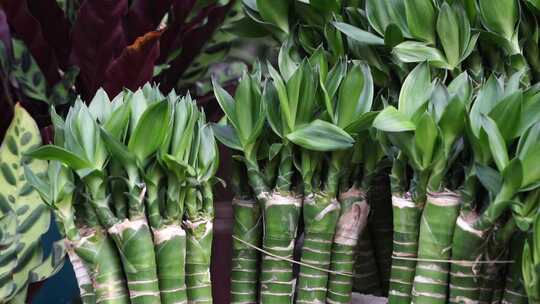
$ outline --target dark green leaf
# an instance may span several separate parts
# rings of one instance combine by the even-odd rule
[[[406,0],[405,3],[405,7],[408,27],[411,34],[414,38],[421,40],[434,45],[436,40],[435,35],[435,30],[436,18],[435,9],[431,0]]]
[[[289,15],[289,0],[276,0],[272,1],[260,0],[256,0],[257,8],[259,13],[263,19],[275,25],[279,28],[286,33],[289,33],[289,23],[288,19]]]
[[[425,62],[417,66],[406,78],[401,89],[399,97],[399,112],[403,114],[406,118],[411,119],[416,112],[423,106],[426,104],[433,90],[433,86],[431,82],[431,76],[429,67]]]
[[[484,115],[482,117],[482,127],[488,135],[490,149],[498,169],[502,173],[509,162],[508,152],[505,141],[496,124],[492,119]]]
[[[214,134],[219,141],[226,146],[232,149],[237,150],[242,150],[242,147],[240,142],[236,134],[235,129],[230,126],[226,125],[216,124],[212,124],[212,129],[213,127]]]

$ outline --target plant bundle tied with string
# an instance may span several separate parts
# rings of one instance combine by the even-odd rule
[[[88,268],[98,303],[119,302],[144,303],[211,302],[211,287],[209,270],[212,235],[213,207],[212,184],[217,165],[217,150],[211,128],[204,123],[204,116],[189,97],[181,98],[173,92],[165,98],[156,87],[147,86],[134,92],[124,91],[110,101],[106,93],[100,89],[88,107],[80,100],[71,108],[65,121],[53,113],[55,125],[55,145],[44,146],[31,151],[30,156],[61,162],[79,177],[75,181],[77,194],[72,205],[76,212],[69,213],[69,204],[60,210],[72,215],[58,216],[62,225],[77,229],[80,236],[73,235],[74,251]],[[51,179],[39,184],[53,187],[58,181]],[[122,294],[120,286],[124,289],[124,299],[118,296]],[[115,266],[114,261],[122,261]],[[53,201],[52,207],[59,204]]]
[[[394,252],[393,269],[390,284],[390,299],[397,303],[412,301],[422,303],[446,302],[449,265],[447,262],[433,262],[421,260],[449,260],[455,221],[458,215],[461,199],[456,185],[447,175],[453,162],[461,151],[466,109],[471,90],[468,76],[463,74],[453,80],[447,88],[436,82],[432,82],[428,64],[419,64],[407,77],[400,93],[398,109],[388,105],[375,119],[374,126],[385,133],[389,140],[399,151],[395,158],[392,171],[394,218]],[[413,170],[413,179],[409,189],[405,168],[407,164]]]

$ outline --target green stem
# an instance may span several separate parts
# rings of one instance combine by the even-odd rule
[[[76,277],[79,289],[81,301],[84,304],[96,304],[96,296],[94,288],[92,283],[92,279],[90,273],[90,269],[74,251],[73,249],[69,248],[70,244],[68,244],[68,248],[67,253],[69,259],[73,267],[74,272]]]
[[[329,164],[327,179],[325,185],[325,191],[312,193],[311,181],[313,170],[307,170],[303,175],[304,191],[305,191],[303,203],[304,241],[302,249],[301,258],[302,263],[325,269],[330,269],[332,242],[339,215],[340,206],[335,197],[341,169],[341,158],[335,152]],[[301,265],[298,281],[298,286],[297,303],[324,303],[327,296],[326,292],[328,279],[328,273],[323,271],[314,269],[305,265]],[[312,161],[306,160],[309,156],[304,154],[303,161]],[[311,163],[309,169],[313,169]]]
[[[411,295],[415,272],[416,262],[414,261],[398,259],[401,257],[408,258],[416,258],[418,247],[419,223],[422,211],[421,207],[414,203],[409,193],[403,194],[396,193],[392,195],[393,217],[393,227],[394,231],[393,242],[393,256],[392,265],[389,289],[389,304],[411,303]]]
[[[445,304],[447,300],[447,295],[449,264],[445,262],[434,262],[420,261],[423,259],[448,260],[451,254],[450,249],[453,238],[453,234],[461,200],[460,196],[456,192],[447,191],[445,192],[432,192],[428,193],[426,206],[423,211],[420,225],[419,242],[419,246],[417,256],[419,260],[416,265],[415,277],[412,292],[414,303],[435,303]]]
[[[244,244],[233,238],[233,245],[231,283],[231,303],[257,303],[258,278],[259,278],[258,268],[260,259],[258,251]],[[262,218],[260,206],[255,200],[235,198],[232,202],[234,218],[233,225],[233,236],[255,246],[259,247],[261,242]]]
[[[192,189],[188,189],[186,200],[187,210],[194,201],[196,206],[200,206],[198,214],[186,213],[187,218],[185,222],[187,237],[186,262],[186,280],[188,303],[212,303],[212,290],[210,274],[210,269],[211,255],[213,236],[213,211],[212,207],[213,201],[211,188],[209,184],[203,185],[202,193],[198,193]]]
[[[161,303],[165,304],[182,303],[187,301],[187,295],[185,279],[186,241],[186,233],[180,225],[176,224],[168,224],[158,229],[154,229],[153,232],[155,246],[157,270],[159,282],[159,286],[161,297]]]
[[[349,190],[340,194],[341,212],[337,225],[332,247],[331,264],[330,269],[335,272],[353,274],[354,272],[355,251],[359,235],[366,226],[369,212],[369,206],[366,201],[366,195],[363,190],[352,186]],[[328,280],[327,303],[350,303],[353,283],[353,277],[349,275],[331,273]]]
[[[480,292],[479,278],[478,274],[481,268],[480,264],[470,263],[480,260],[483,254],[485,247],[485,240],[488,230],[478,230],[473,227],[478,220],[479,216],[474,210],[464,207],[457,218],[452,243],[451,259],[457,261],[468,261],[466,262],[455,262],[450,265],[449,298],[449,303],[455,304],[460,303],[475,303],[478,301]]]
[[[117,304],[130,303],[120,259],[112,241],[101,229],[94,229],[90,228],[81,230],[82,239],[78,242],[73,243],[74,251],[88,267],[88,270],[91,276],[96,298],[96,303]]]

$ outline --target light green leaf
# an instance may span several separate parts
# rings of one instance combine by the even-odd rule
[[[136,165],[136,158],[134,154],[128,150],[126,146],[124,145],[116,138],[105,129],[102,127],[100,129],[102,138],[105,144],[107,149],[113,156],[115,158],[119,161],[125,166],[132,165]]]
[[[346,23],[340,22],[333,22],[332,24],[340,31],[352,39],[362,44],[369,45],[384,45],[384,40],[378,36]]]
[[[28,152],[28,156],[39,159],[46,160],[54,160],[59,161],[65,164],[69,167],[74,170],[79,170],[92,168],[92,164],[86,160],[75,154],[61,147],[57,146],[49,145],[40,147]]]
[[[400,113],[401,113],[408,119],[412,119],[413,115],[427,102],[432,92],[434,87],[431,81],[431,76],[429,67],[425,62],[417,66],[406,78],[402,86],[399,97],[399,104],[398,108]]]
[[[409,63],[422,62],[427,61],[435,67],[450,69],[452,68],[446,61],[446,59],[442,53],[436,48],[430,47],[426,44],[421,42],[411,41],[406,41],[399,44],[393,48],[393,54],[400,60],[404,62]]]
[[[406,18],[404,2],[403,0],[388,0],[384,1],[376,0],[366,0],[366,6],[365,13],[371,26],[382,36],[386,33],[387,29],[390,24],[395,24],[400,29],[404,36],[410,36],[408,29]]]
[[[347,73],[340,87],[339,97],[336,109],[335,118],[339,127],[346,128],[359,116],[371,110],[374,92],[373,80],[371,76],[371,72],[368,66],[364,64],[355,64]]]
[[[508,40],[511,40],[519,17],[519,5],[517,0],[498,0],[495,6],[492,0],[479,0],[478,5],[479,11],[483,25],[489,30],[503,37]]]
[[[317,151],[332,151],[350,148],[354,143],[354,139],[346,132],[333,124],[320,120],[316,120],[302,128],[300,128],[293,132],[287,135],[287,138],[294,143],[306,149]]]
[[[149,106],[138,121],[137,125],[130,138],[128,144],[128,150],[133,153],[134,153],[138,161],[142,164],[146,159],[149,156],[159,148],[166,136],[166,134],[170,127],[170,105],[166,102],[158,102]]]
[[[408,117],[403,114],[396,109],[392,106],[389,106],[379,113],[373,122],[373,126],[377,129],[387,132],[397,132],[412,131],[416,129],[415,124],[408,119]]]
[[[437,20],[437,32],[445,53],[447,61],[450,67],[455,67],[459,64],[461,54],[460,49],[460,35],[459,20],[457,15],[448,3],[444,2],[440,8]]]
[[[425,112],[421,117],[417,125],[415,135],[415,146],[421,159],[422,167],[425,169],[430,165],[432,160],[438,135],[438,130],[434,120],[428,112]]]
[[[434,45],[436,40],[435,35],[435,30],[436,18],[435,9],[431,0],[405,0],[405,6],[407,22],[410,33],[415,38]]]
[[[237,123],[236,125],[237,119],[235,113],[235,104],[234,100],[229,93],[220,86],[216,79],[212,79],[212,82],[214,90],[214,94],[221,108],[227,117],[230,123],[237,128]]]
[[[526,187],[539,181],[540,181],[540,160],[540,123],[537,122],[527,130],[527,131],[520,139],[516,153],[522,164],[524,169],[523,176],[523,182],[522,187]]]
[[[289,132],[294,129],[294,122],[295,118],[289,107],[289,102],[288,98],[287,89],[280,75],[269,62],[268,65],[268,70],[273,80],[273,84],[277,92],[278,96],[283,123],[283,127],[285,127],[283,131],[285,134]]]
[[[489,144],[491,152],[496,164],[499,171],[503,172],[509,162],[509,158],[508,153],[506,146],[505,141],[499,130],[496,123],[490,118],[482,114],[482,127],[488,135]]]

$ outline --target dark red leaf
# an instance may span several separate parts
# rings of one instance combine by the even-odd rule
[[[184,24],[186,19],[193,9],[196,2],[196,0],[174,0],[173,5],[173,19],[171,23],[167,26],[160,40],[160,57],[158,60],[159,63],[164,63],[167,59],[170,53],[174,50],[177,45],[184,28]]]
[[[138,37],[141,36],[150,31],[156,30],[167,11],[171,7],[172,0],[134,0],[129,8],[126,20],[126,33],[130,44]]]
[[[137,89],[152,79],[154,65],[159,55],[159,39],[161,35],[161,31],[154,31],[148,33],[141,37],[137,38],[134,44],[127,47],[122,53],[111,65],[106,74],[105,89],[110,96],[114,96],[120,92],[124,87],[133,90]]]
[[[69,66],[69,56],[71,48],[70,31],[71,26],[63,11],[56,0],[34,0],[28,2],[28,6],[32,15],[39,21],[43,30],[44,37],[53,49],[61,67],[65,69]]]
[[[31,14],[28,8],[26,0],[4,0],[3,5],[8,21],[17,37],[24,41],[46,78],[49,85],[53,85],[60,79],[58,62],[53,50],[45,38],[40,23]]]
[[[172,89],[177,81],[188,68],[193,61],[200,53],[206,43],[212,36],[219,25],[221,25],[228,11],[234,2],[233,0],[224,6],[213,6],[209,8],[204,24],[196,27],[192,26],[188,26],[186,31],[182,35],[182,44],[179,46],[182,50],[179,56],[170,62],[170,68],[166,70],[163,76],[160,88],[165,92],[166,92]]]
[[[3,9],[0,8],[0,40],[4,45],[6,49],[7,54],[11,54],[12,44],[11,39],[11,35],[7,21],[7,18]]]
[[[128,0],[94,0],[90,1],[85,1],[80,8],[78,14],[72,33],[72,48],[71,57],[72,63],[76,65],[80,68],[79,81],[79,89],[84,97],[90,98],[103,83],[107,71],[113,61],[122,51],[126,45],[126,41],[123,26],[123,19],[127,12]]]

